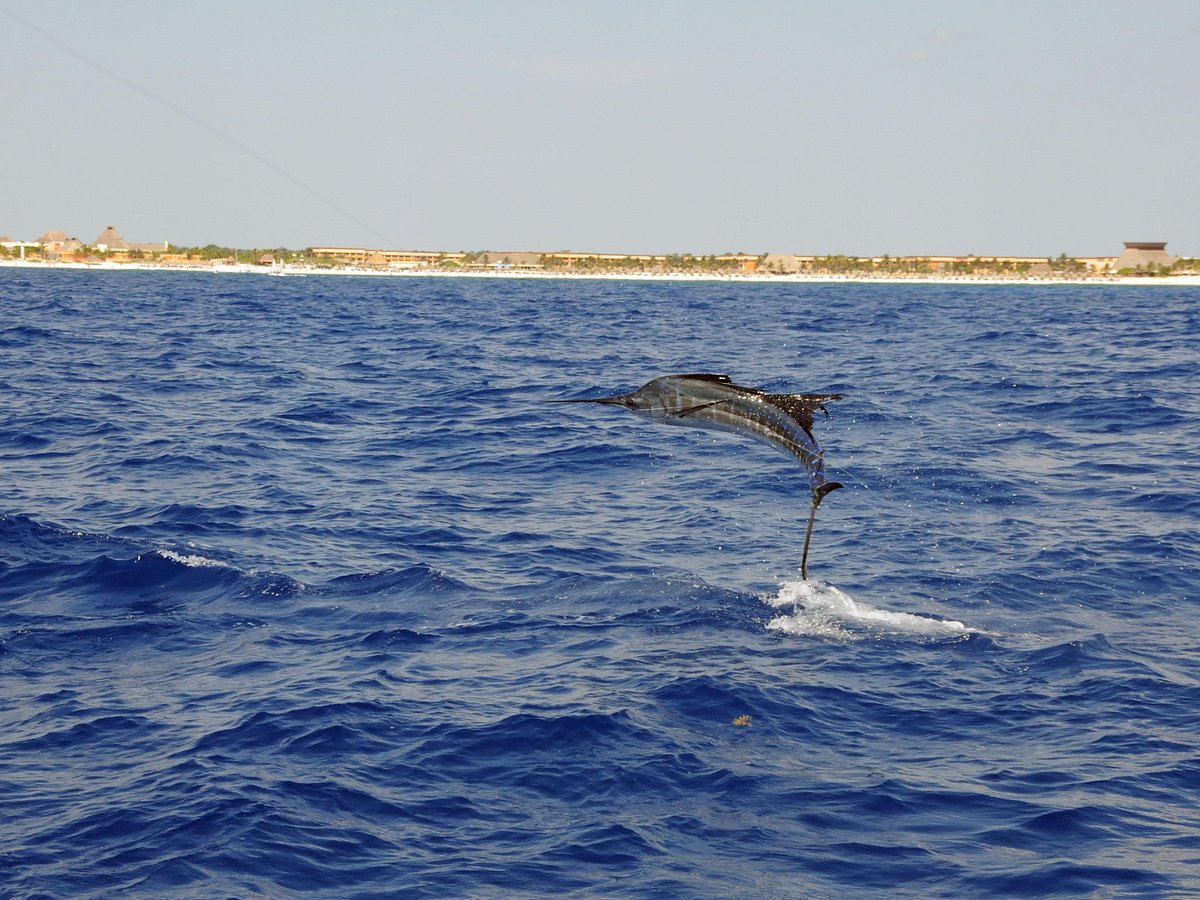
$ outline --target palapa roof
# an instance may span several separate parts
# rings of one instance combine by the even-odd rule
[[[768,253],[761,263],[762,267],[770,271],[781,271],[787,273],[795,273],[801,271],[801,266],[799,257],[793,254],[782,254]]]
[[[67,236],[64,232],[57,230],[49,230],[34,241],[39,244],[60,243],[68,240]]]
[[[1168,254],[1165,249],[1166,242],[1125,242],[1126,248],[1114,262],[1113,268],[1118,271],[1122,269],[1144,269],[1152,267],[1169,267],[1177,261],[1178,257]]]
[[[126,250],[130,249],[129,245],[121,235],[116,230],[114,226],[108,225],[100,235],[93,241],[93,245],[98,246],[102,245],[110,250]]]

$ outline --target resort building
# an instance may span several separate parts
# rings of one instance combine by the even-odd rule
[[[67,236],[64,232],[57,230],[49,230],[37,238],[33,243],[40,248],[44,258],[48,260],[61,260],[64,256],[74,258],[74,254],[82,248],[83,244],[76,238]]]
[[[436,265],[443,261],[455,261],[463,259],[467,254],[460,252],[389,250],[375,250],[364,248],[338,247],[312,247],[309,252],[314,256],[341,263],[360,265],[366,264],[381,265],[398,268],[413,268],[424,266]]]
[[[169,250],[169,242],[165,241],[146,243],[135,243],[127,242],[112,225],[108,225],[96,239],[93,243],[97,250],[118,256],[127,255],[132,251],[139,251],[143,253],[161,253]]]
[[[312,247],[309,252],[314,256],[347,265],[384,266],[395,268],[419,268],[451,264],[470,269],[492,269],[530,271],[548,269],[564,270],[597,269],[613,270],[623,268],[642,271],[669,267],[671,258],[665,255],[598,253],[567,251],[542,252],[520,251],[487,251],[476,253],[428,251],[398,251],[351,247]],[[749,273],[757,270],[763,258],[757,255],[738,253],[707,257],[679,257],[687,260],[704,259],[723,270]]]
[[[520,251],[501,252],[488,251],[477,256],[472,261],[465,264],[469,268],[490,268],[506,270],[530,271],[544,269],[545,264],[541,253]]]
[[[723,254],[715,258],[718,263],[728,265],[737,269],[738,272],[745,273],[755,272],[759,266],[761,257],[756,255],[744,254],[739,253],[737,254]]]
[[[42,248],[43,253],[50,255],[58,255],[64,253],[71,253],[83,246],[77,238],[69,237],[61,230],[49,230],[37,238],[34,242]]]
[[[1119,272],[1124,269],[1137,270],[1146,270],[1164,267],[1168,268],[1178,261],[1178,257],[1168,254],[1165,249],[1166,242],[1124,242],[1125,250],[1114,260],[1113,269]]]
[[[6,235],[0,237],[0,248],[3,248],[10,253],[15,250],[18,251],[20,259],[25,259],[27,250],[37,249],[39,245],[35,242],[17,241]]]
[[[660,265],[666,262],[666,257],[661,255],[613,254],[592,253],[563,251],[551,252],[543,255],[548,261],[568,269],[574,268],[579,264],[595,261],[603,263],[627,263],[641,265]]]

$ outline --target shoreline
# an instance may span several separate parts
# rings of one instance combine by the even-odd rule
[[[0,267],[28,269],[60,269],[98,271],[138,271],[206,273],[217,275],[235,274],[295,277],[316,276],[428,278],[470,278],[664,281],[712,281],[750,283],[857,284],[1020,285],[1049,286],[1074,285],[1200,287],[1200,275],[1181,275],[1166,277],[1033,278],[932,275],[900,276],[896,275],[772,274],[636,273],[587,273],[502,270],[456,271],[417,269],[372,270],[355,268],[321,268],[286,266],[276,269],[248,264],[228,265],[162,265],[130,262],[116,263],[88,263],[17,260],[0,260]]]

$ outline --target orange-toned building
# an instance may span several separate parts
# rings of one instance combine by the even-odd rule
[[[310,252],[313,256],[354,264],[387,265],[397,267],[414,267],[435,265],[446,260],[461,260],[467,254],[460,252],[394,250],[380,250],[357,247],[311,247]]]

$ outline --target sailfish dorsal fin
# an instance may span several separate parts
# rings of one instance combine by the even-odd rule
[[[769,402],[792,415],[802,418],[811,416],[814,411],[821,410],[828,415],[828,411],[823,407],[826,402],[842,399],[844,394],[770,394],[767,398]]]

